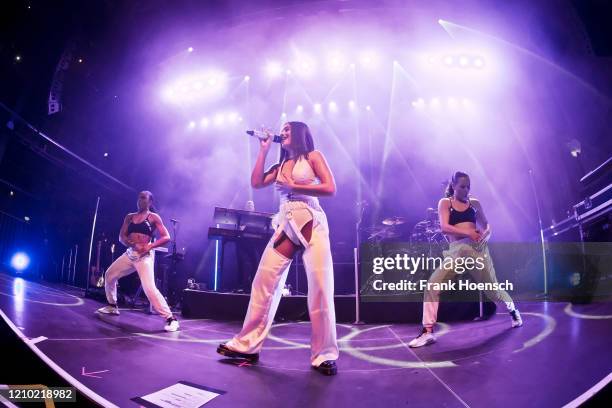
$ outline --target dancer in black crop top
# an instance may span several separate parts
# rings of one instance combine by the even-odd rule
[[[469,257],[476,263],[477,267],[470,269],[440,267],[429,278],[427,288],[424,294],[422,332],[407,345],[411,347],[419,347],[434,343],[436,339],[433,333],[433,328],[436,322],[439,303],[440,292],[435,286],[449,280],[457,273],[469,272],[478,282],[489,283],[497,283],[495,271],[486,243],[490,235],[490,226],[479,201],[469,197],[470,185],[470,178],[466,173],[456,172],[451,179],[447,187],[446,196],[439,201],[438,210],[441,228],[442,232],[446,234],[450,243],[450,249],[444,252],[444,258],[451,258],[456,261],[462,261],[461,265],[468,265],[465,261]],[[504,303],[511,317],[511,327],[518,327],[522,325],[522,319],[510,296],[505,290],[484,290],[485,294],[492,300],[496,302]],[[458,262],[452,263],[459,266]]]
[[[140,278],[143,290],[149,301],[152,308],[166,320],[165,331],[178,331],[179,324],[173,315],[165,299],[155,286],[154,271],[154,256],[153,249],[163,245],[170,241],[170,236],[160,216],[154,212],[153,203],[153,195],[148,191],[141,191],[138,196],[137,207],[139,212],[127,214],[120,231],[119,241],[129,249],[115,260],[107,270],[105,274],[105,288],[108,305],[97,310],[100,314],[119,315],[117,304],[117,283],[120,278],[136,271]],[[153,237],[157,230],[160,239],[153,241]]]

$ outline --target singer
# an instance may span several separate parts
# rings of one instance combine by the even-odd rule
[[[478,200],[469,196],[470,186],[470,179],[467,173],[455,172],[448,184],[445,197],[439,201],[438,210],[441,228],[448,238],[450,243],[449,250],[444,252],[444,257],[459,258],[479,258],[484,260],[483,267],[470,270],[469,273],[480,283],[491,284],[483,291],[492,301],[504,303],[511,317],[511,328],[520,327],[523,323],[519,312],[516,308],[510,296],[497,281],[496,275],[488,248],[486,244],[490,236],[491,228],[485,215],[482,206]],[[450,278],[459,270],[442,266],[435,271],[428,280],[427,287],[424,294],[423,308],[422,331],[419,336],[408,343],[409,347],[420,347],[436,342],[432,329],[436,322],[439,303],[440,291],[439,284],[450,281]],[[478,229],[477,224],[485,229]]]
[[[265,159],[273,142],[272,134],[268,134],[266,140],[260,140],[260,148],[251,177],[251,185],[255,188],[263,188],[274,183],[280,194],[280,208],[273,221],[275,231],[262,256],[252,284],[251,297],[242,330],[229,341],[219,345],[217,352],[227,357],[246,359],[254,363],[258,361],[261,348],[271,326],[281,298],[281,294],[293,256],[301,246],[304,250],[302,255],[308,281],[308,304],[310,319],[312,323],[311,350],[311,366],[324,375],[335,375],[337,371],[336,361],[339,355],[336,333],[334,299],[334,280],[327,219],[317,197],[335,195],[336,189],[334,178],[322,153],[314,149],[313,138],[307,125],[300,122],[288,122],[283,125],[281,131],[281,145],[279,162],[264,172]]]
[[[128,214],[125,218],[120,233],[119,239],[121,243],[128,247],[125,253],[118,258],[110,265],[105,274],[105,289],[108,305],[97,310],[100,314],[119,315],[119,310],[117,306],[117,283],[120,278],[137,271],[145,294],[154,310],[166,320],[165,330],[171,332],[178,330],[179,323],[172,313],[165,299],[155,286],[154,271],[154,248],[164,245],[170,241],[170,235],[161,218],[156,212],[153,206],[153,194],[148,191],[141,191],[138,196],[137,204],[138,212]],[[161,238],[153,242],[153,236],[157,230]]]

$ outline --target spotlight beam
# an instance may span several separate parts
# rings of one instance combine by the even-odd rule
[[[333,129],[328,120],[322,115],[323,120],[333,139],[336,144],[337,145],[351,167],[358,176],[360,182],[364,184],[367,188],[367,191],[369,195],[369,199],[373,201],[377,201],[377,196],[371,188],[367,183],[360,169],[355,162],[354,159],[343,144],[341,142],[339,137]],[[299,80],[296,79],[295,82],[309,102],[311,104],[315,103],[314,102],[310,95],[305,89]]]
[[[463,31],[478,36],[483,37],[527,55],[546,65],[554,68],[560,72],[568,76],[585,87],[596,95],[601,98],[607,103],[611,103],[612,99],[603,93],[580,77],[567,70],[561,66],[547,59],[536,53],[511,42],[490,34],[465,26],[441,19],[437,21],[451,37],[455,38],[456,32]]]

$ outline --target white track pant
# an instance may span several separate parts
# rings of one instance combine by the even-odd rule
[[[482,257],[484,260],[484,268],[480,269],[473,269],[468,273],[479,282],[488,283],[495,283],[497,280],[490,254],[486,244],[481,252],[477,252],[471,245],[472,240],[468,239],[451,242],[449,250],[443,253],[444,257]],[[440,290],[426,290],[424,296],[422,325],[427,328],[433,328],[437,320],[440,294]],[[504,290],[499,290],[495,291],[484,291],[487,297],[495,302],[503,302],[509,311],[515,310],[515,306],[509,294]],[[456,273],[451,269],[445,269],[441,267],[434,272],[429,279],[427,283],[438,283],[450,281]]]
[[[273,246],[283,230],[292,241],[294,236],[302,240],[301,228],[312,218],[313,224],[311,239],[307,244],[303,253],[303,259],[308,281],[308,302],[309,314],[312,326],[311,343],[311,364],[316,367],[324,361],[338,359],[339,353],[336,336],[334,298],[334,286],[333,267],[327,222],[324,212],[305,207],[292,201],[281,207],[281,221],[263,254],[252,285],[251,296],[242,330],[225,345],[229,348],[242,353],[259,353],[268,334],[280,301],[282,292],[292,260],[285,257],[276,250]],[[309,211],[310,217],[304,217],[303,211]]]
[[[135,260],[131,259],[128,255],[128,250],[113,262],[105,272],[105,289],[107,300],[110,304],[117,304],[117,283],[120,278],[137,271],[145,294],[154,310],[158,313],[165,319],[171,317],[172,313],[165,299],[156,287],[154,277],[154,255],[153,251],[139,259]]]

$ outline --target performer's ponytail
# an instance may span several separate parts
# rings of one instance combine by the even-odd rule
[[[448,198],[453,196],[454,194],[454,190],[453,185],[456,184],[459,179],[463,177],[467,177],[469,178],[468,174],[465,173],[460,171],[458,171],[454,173],[449,181],[445,192],[445,196]]]

